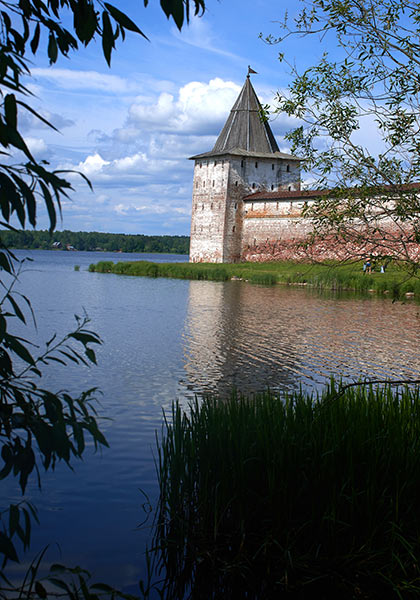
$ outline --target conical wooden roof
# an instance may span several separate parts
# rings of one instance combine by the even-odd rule
[[[267,121],[262,119],[262,108],[248,75],[241,91],[219,136],[213,149],[213,152],[227,152],[232,149],[241,149],[252,152],[265,153],[273,153],[279,151],[275,138]]]
[[[268,122],[262,118],[262,108],[248,75],[241,91],[218,138],[212,151],[190,157],[194,159],[229,154],[258,157],[267,157],[286,158],[290,160],[299,160],[298,158],[280,151]]]

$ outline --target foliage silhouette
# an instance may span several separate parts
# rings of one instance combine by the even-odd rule
[[[36,162],[19,129],[19,113],[26,112],[50,127],[56,129],[30,105],[31,92],[21,81],[30,74],[28,51],[35,55],[43,45],[51,64],[95,40],[101,40],[104,57],[109,66],[118,38],[124,39],[127,31],[147,38],[135,22],[117,7],[101,0],[20,0],[14,1],[0,0],[0,143],[3,148],[0,152],[0,261],[2,296],[0,300],[0,437],[2,465],[0,480],[12,475],[17,476],[23,493],[30,476],[35,473],[40,485],[41,479],[39,464],[46,469],[53,469],[59,460],[69,464],[83,454],[86,437],[90,438],[96,447],[108,445],[98,426],[94,397],[95,390],[87,390],[75,398],[64,392],[54,393],[39,386],[43,366],[52,363],[92,364],[96,362],[94,346],[101,343],[100,337],[88,328],[88,316],[76,317],[76,328],[61,339],[53,337],[40,354],[35,355],[32,342],[13,333],[13,323],[20,321],[24,326],[32,312],[30,299],[16,291],[16,283],[22,264],[8,248],[4,240],[4,231],[37,225],[37,202],[45,204],[48,213],[50,233],[54,230],[62,201],[72,189],[64,171],[51,169],[46,161]],[[0,512],[0,550],[3,566],[0,572],[0,597],[48,597],[58,595],[48,589],[36,578],[42,554],[31,566],[22,585],[15,588],[7,578],[4,569],[8,561],[19,561],[16,540],[22,541],[24,551],[30,546],[31,520],[37,519],[35,506],[24,502],[6,507]],[[55,571],[64,574],[50,578],[49,585],[55,585],[70,598],[98,598],[99,594],[114,597],[129,597],[102,583],[89,588],[89,574],[78,567],[74,570],[56,566]],[[168,19],[172,18],[179,29],[189,20],[190,4],[196,14],[204,12],[204,0],[161,0],[161,6]],[[71,15],[72,27],[66,28],[61,21]],[[89,186],[90,182],[80,173]]]

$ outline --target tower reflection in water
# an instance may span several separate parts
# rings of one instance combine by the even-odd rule
[[[327,383],[331,375],[348,380],[357,380],[361,378],[385,378],[418,377],[420,366],[418,351],[420,341],[419,312],[417,305],[396,303],[378,298],[333,297],[302,289],[281,286],[267,287],[252,285],[242,282],[218,282],[190,281],[189,301],[184,333],[184,349],[186,381],[180,383],[186,393],[215,393],[225,397],[235,387],[238,391],[246,393],[261,391],[268,388],[275,390],[319,389]]]

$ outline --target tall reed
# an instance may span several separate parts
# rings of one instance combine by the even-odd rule
[[[283,397],[269,392],[250,398],[234,395],[227,401],[210,398],[195,401],[186,412],[176,403],[158,444],[158,468],[160,498],[154,546],[166,575],[165,592],[167,598],[278,598],[280,594],[293,598],[369,599],[418,598],[420,594],[420,391],[416,389],[356,387],[339,396],[333,382],[321,396],[313,397],[301,393]]]

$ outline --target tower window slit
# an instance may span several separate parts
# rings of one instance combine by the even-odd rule
[[[258,162],[255,162],[255,168],[258,168]]]
[[[241,160],[241,166],[243,169],[244,165],[244,160]]]
[[[235,232],[235,226],[232,227],[232,232]]]
[[[276,165],[272,164],[272,170],[274,170],[275,166]]]
[[[212,183],[212,187],[216,186],[215,185],[215,180],[213,180]]]
[[[290,165],[287,165],[286,168],[286,172],[290,172]]]
[[[235,181],[235,185],[237,188],[238,184],[238,181]]]
[[[289,184],[288,189],[288,191],[291,191],[291,187]]]
[[[255,183],[252,183],[252,189],[255,189]]]
[[[274,186],[272,183],[271,188],[271,190],[274,190]]]

